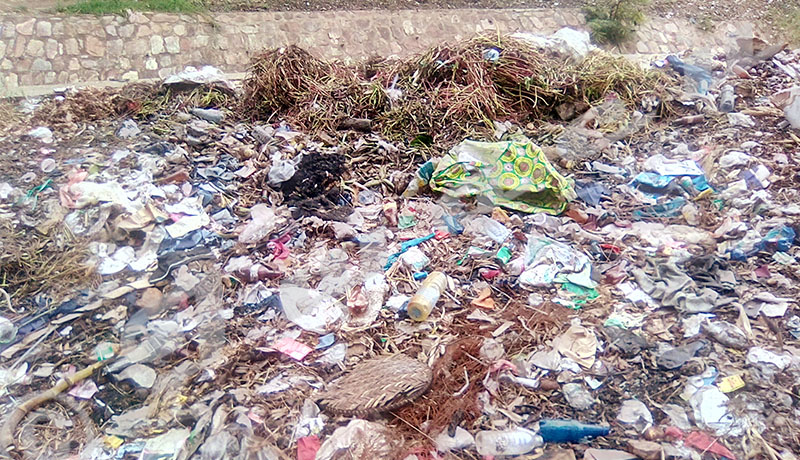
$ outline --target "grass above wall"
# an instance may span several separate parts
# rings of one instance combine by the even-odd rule
[[[67,13],[100,15],[113,14],[125,14],[127,10],[140,11],[182,13],[198,13],[206,10],[203,4],[199,2],[191,0],[80,0],[79,2],[71,5],[60,7],[58,11]]]

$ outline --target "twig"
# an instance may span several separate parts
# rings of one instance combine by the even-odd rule
[[[462,388],[460,390],[453,394],[453,397],[458,397],[463,396],[466,392],[470,384],[466,367],[463,368],[464,371],[466,382]]]
[[[19,313],[12,307],[11,296],[4,289],[0,288],[0,292],[3,294],[8,305],[8,309],[12,312],[15,313]]]
[[[51,327],[49,331],[45,333],[31,346],[20,356],[10,368],[11,369],[15,369],[22,361],[26,357],[31,353],[36,350],[36,349],[46,337],[48,337],[52,332],[56,330],[56,327]]]
[[[14,433],[18,425],[21,421],[29,412],[47,402],[52,400],[69,388],[75,384],[89,377],[98,369],[111,361],[107,360],[97,362],[76,373],[71,377],[66,376],[60,379],[53,387],[38,394],[27,400],[13,410],[0,428],[0,455],[8,456],[9,449],[14,449]]]
[[[390,412],[391,414],[414,430],[421,434],[431,441],[435,441],[435,440],[415,426],[404,419],[398,415],[394,412]]]

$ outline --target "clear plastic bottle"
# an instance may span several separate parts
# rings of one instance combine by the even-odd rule
[[[718,100],[718,106],[720,111],[725,113],[734,111],[735,101],[735,94],[733,86],[727,84],[722,86]]]
[[[516,428],[511,430],[499,431],[482,431],[476,434],[475,441],[477,450],[480,455],[519,455],[528,453],[534,449],[543,445],[542,437],[532,431],[522,428]]]
[[[436,271],[429,274],[416,294],[410,300],[407,308],[408,314],[413,320],[420,321],[426,320],[428,316],[438,301],[440,296],[447,289],[447,277],[443,272]]]
[[[4,317],[0,316],[0,344],[6,344],[12,342],[15,338],[17,333],[17,329],[15,325],[11,321]]]

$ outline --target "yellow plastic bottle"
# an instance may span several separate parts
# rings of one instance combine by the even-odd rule
[[[428,316],[435,306],[441,295],[447,288],[447,276],[442,272],[436,271],[429,274],[418,291],[410,300],[407,308],[408,314],[413,320],[420,321],[426,320]]]

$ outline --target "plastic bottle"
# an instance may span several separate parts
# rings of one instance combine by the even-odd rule
[[[709,71],[698,66],[685,63],[675,56],[671,55],[666,57],[667,61],[673,69],[681,75],[687,76],[693,79],[697,84],[697,91],[701,94],[706,94],[711,82],[711,75]]]
[[[531,451],[535,448],[543,445],[543,441],[542,437],[531,431],[523,428],[517,428],[512,430],[500,431],[482,431],[476,434],[475,441],[477,450],[480,455],[518,455],[525,454]]]
[[[719,98],[719,102],[718,106],[720,111],[725,113],[732,112],[734,108],[735,102],[735,97],[734,90],[733,86],[725,84],[721,89]]]
[[[15,339],[17,333],[17,329],[15,325],[11,321],[4,317],[0,316],[0,345],[7,344],[11,342]]]
[[[610,431],[610,426],[587,424],[572,420],[566,420],[546,419],[539,422],[540,434],[544,442],[562,443],[567,442],[579,442],[583,439],[607,435]]]
[[[408,314],[411,318],[417,321],[425,321],[438,301],[440,296],[447,289],[447,278],[445,274],[441,272],[436,271],[429,274],[416,294],[410,300],[407,308]]]

